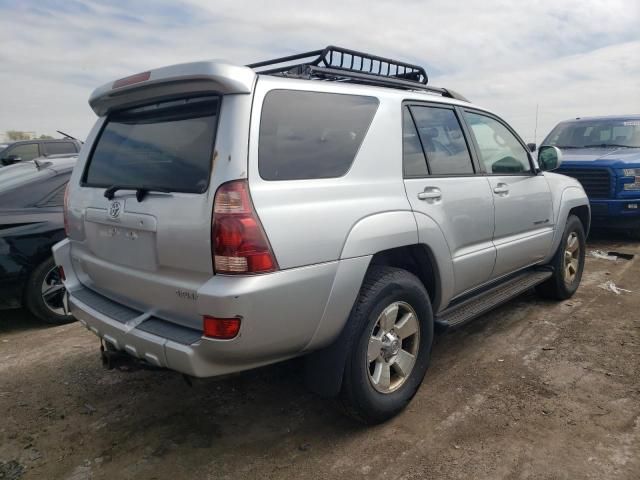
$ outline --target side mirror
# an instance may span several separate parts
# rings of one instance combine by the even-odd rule
[[[538,163],[541,170],[546,171],[551,171],[559,168],[562,163],[562,153],[560,149],[554,146],[541,146],[538,151]]]
[[[527,146],[531,152],[535,152],[537,148],[537,147],[536,143],[527,143]]]
[[[3,165],[7,166],[22,161],[22,157],[15,155],[8,155],[8,156],[2,159],[2,161]]]

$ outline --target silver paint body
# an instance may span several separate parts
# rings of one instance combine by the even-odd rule
[[[53,247],[57,264],[64,266],[72,311],[90,330],[119,348],[164,367],[200,377],[230,373],[298,356],[332,343],[347,320],[373,254],[391,248],[419,244],[428,246],[437,264],[439,292],[434,304],[442,311],[455,299],[500,277],[529,266],[548,262],[557,248],[570,208],[590,205],[578,181],[552,173],[504,176],[474,175],[464,177],[403,179],[402,154],[402,105],[404,101],[441,103],[484,110],[471,104],[426,93],[343,83],[256,76],[252,70],[223,62],[200,62],[152,70],[149,81],[113,90],[110,83],[92,93],[90,104],[100,117],[87,139],[87,147],[94,143],[110,111],[176,95],[217,92],[223,96],[209,188],[204,194],[176,193],[151,193],[139,203],[133,191],[117,191],[115,199],[121,203],[118,218],[111,218],[103,189],[81,187],[79,181],[92,148],[83,148],[69,185],[69,238]],[[258,134],[264,96],[274,88],[375,96],[380,104],[350,170],[341,178],[266,182],[258,174]],[[252,199],[281,269],[271,274],[248,276],[215,275],[212,268],[210,232],[213,201],[217,186],[227,181],[247,178]],[[190,346],[138,330],[136,326],[152,315],[184,327],[202,329],[202,315],[243,318],[238,337],[226,341],[203,338]],[[103,314],[73,296],[82,287],[141,313],[137,318],[123,324]],[[441,198],[422,200],[417,196],[427,188],[440,188]],[[493,193],[499,182],[507,184],[508,194]]]

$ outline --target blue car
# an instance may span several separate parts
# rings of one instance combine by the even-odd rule
[[[576,178],[581,182],[590,200],[593,226],[626,231],[635,238],[640,239],[640,115],[587,117],[564,121],[558,124],[544,140],[543,145],[554,145],[563,151],[563,163],[556,172]]]

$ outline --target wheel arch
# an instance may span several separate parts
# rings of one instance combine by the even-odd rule
[[[590,229],[591,219],[589,206],[585,205],[582,205],[571,208],[569,211],[568,216],[573,215],[577,216],[581,222],[583,226],[585,232],[585,236],[588,236]]]
[[[342,383],[346,359],[353,345],[354,333],[350,327],[349,317],[356,301],[365,278],[370,269],[376,266],[389,266],[406,270],[413,274],[421,281],[428,293],[435,312],[437,303],[441,297],[441,293],[438,267],[433,252],[428,245],[413,243],[405,245],[397,246],[378,251],[371,255],[341,261],[341,264],[366,259],[365,263],[360,262],[359,268],[365,267],[362,271],[361,277],[354,295],[350,297],[349,310],[342,320],[341,328],[335,338],[326,346],[309,354],[305,358],[305,383],[310,390],[324,397],[334,397],[339,394]],[[332,299],[337,295],[344,294],[344,288],[335,288],[343,283],[338,273],[321,325],[325,325],[331,319],[327,312],[332,311]],[[338,305],[344,299],[335,301]]]
[[[581,187],[575,186],[568,186],[563,191],[559,201],[558,211],[555,222],[555,229],[554,236],[551,248],[547,256],[542,262],[546,264],[550,261],[559,247],[567,220],[570,214],[574,213],[581,221],[585,227],[585,235],[588,235],[590,224],[590,207],[588,198]]]

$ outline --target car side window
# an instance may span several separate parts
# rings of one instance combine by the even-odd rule
[[[527,151],[505,125],[491,117],[471,112],[464,112],[465,118],[470,126],[478,147],[480,160],[487,174],[507,174],[530,173],[531,167]]]
[[[432,175],[455,175],[474,174],[474,169],[468,147],[461,127],[454,110],[446,108],[419,106],[411,106],[411,110],[415,123],[426,157],[429,170]]]
[[[415,125],[408,107],[403,107],[403,168],[405,177],[424,176],[428,175],[426,160]]]
[[[12,148],[4,153],[4,157],[13,156],[19,157],[23,160],[31,160],[40,156],[39,152],[39,148],[37,143],[32,143],[28,144],[24,144],[16,146]]]
[[[64,204],[64,196],[66,188],[68,181],[69,175],[66,175],[62,178],[65,180],[63,184],[56,187],[53,191],[49,191],[44,197],[38,204],[38,207],[62,207]]]
[[[266,95],[263,105],[259,133],[258,166],[261,179],[272,181],[333,178],[343,176],[350,168],[371,124],[379,103],[377,98],[365,96],[290,90],[273,90]]]
[[[66,154],[70,154],[77,153],[77,150],[75,144],[71,142],[49,142],[44,144],[45,152],[46,155]]]

